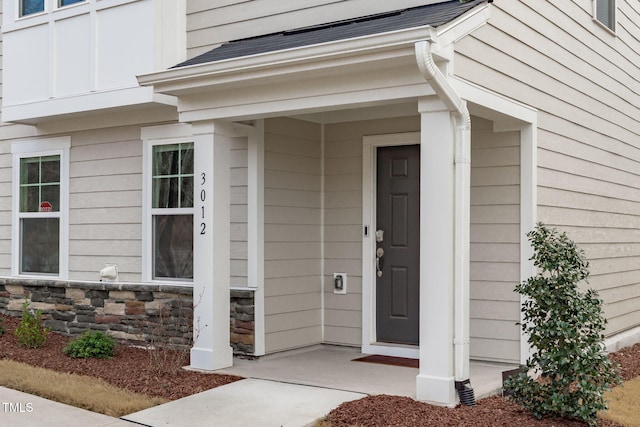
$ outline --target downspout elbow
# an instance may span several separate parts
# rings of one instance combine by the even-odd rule
[[[429,40],[418,41],[415,45],[415,53],[418,67],[423,78],[427,81],[447,107],[451,111],[455,114],[459,126],[465,130],[470,130],[471,126],[470,114],[463,100],[455,92],[447,80],[446,77],[436,64],[433,57],[433,42]]]

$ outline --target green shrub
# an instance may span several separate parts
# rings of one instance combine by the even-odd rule
[[[22,317],[19,324],[14,333],[18,338],[20,344],[29,348],[41,348],[45,343],[50,329],[43,327],[41,311],[39,310],[34,310],[29,308],[29,302],[25,299],[23,304]]]
[[[85,332],[82,336],[76,338],[70,342],[64,347],[63,352],[67,355],[74,358],[111,358],[115,353],[115,342],[114,338],[99,331],[93,332],[89,330]]]
[[[0,317],[0,338],[4,333],[4,319]]]
[[[515,287],[516,291],[526,297],[522,309],[523,315],[522,332],[528,335],[528,341],[533,351],[521,374],[506,381],[504,386],[511,394],[510,399],[520,404],[539,419],[545,416],[556,416],[584,421],[592,425],[597,423],[596,416],[599,411],[607,409],[604,393],[620,382],[616,366],[607,357],[604,347],[604,330],[606,322],[602,312],[602,303],[595,290],[580,291],[578,284],[588,278],[588,264],[583,253],[565,234],[538,224],[536,228],[527,235],[534,249],[533,261],[540,273]],[[539,378],[535,379],[526,373],[539,374]]]

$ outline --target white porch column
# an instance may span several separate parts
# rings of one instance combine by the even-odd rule
[[[419,110],[421,117],[421,150],[420,257],[420,367],[416,382],[416,399],[447,405],[456,405],[454,358],[454,258],[455,178],[454,174],[455,124],[451,113],[438,98],[426,98],[419,101]]]
[[[194,147],[195,151],[194,170],[194,286],[193,294],[194,304],[194,345],[191,351],[191,367],[204,370],[214,370],[232,366],[232,349],[230,345],[230,282],[230,170],[229,163],[232,128],[228,123],[216,121],[193,123]]]
[[[265,138],[264,120],[257,120],[248,136],[248,184],[247,188],[248,234],[248,286],[255,289],[254,296],[254,355],[259,356],[266,354],[264,303],[265,290],[264,285],[264,160]]]

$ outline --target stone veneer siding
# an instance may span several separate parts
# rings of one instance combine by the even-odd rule
[[[39,279],[11,279],[0,279],[0,313],[20,317],[26,296],[31,308],[41,310],[46,326],[55,331],[70,335],[78,335],[89,329],[107,333],[117,339],[136,344],[159,341],[179,346],[190,346],[192,341],[193,315],[192,287],[149,284],[130,284],[99,282],[75,282]],[[235,353],[249,355],[254,353],[254,296],[251,290],[231,290],[230,329],[230,341]]]

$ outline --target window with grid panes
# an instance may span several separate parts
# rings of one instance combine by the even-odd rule
[[[193,143],[178,143],[174,144],[153,145],[152,152],[151,214],[152,218],[153,265],[152,270],[154,279],[193,279],[193,226],[194,150]]]
[[[20,159],[19,184],[19,197],[20,269],[20,273],[50,274],[55,275],[59,273],[60,243],[60,175],[60,156],[55,154],[50,156],[25,157]]]

